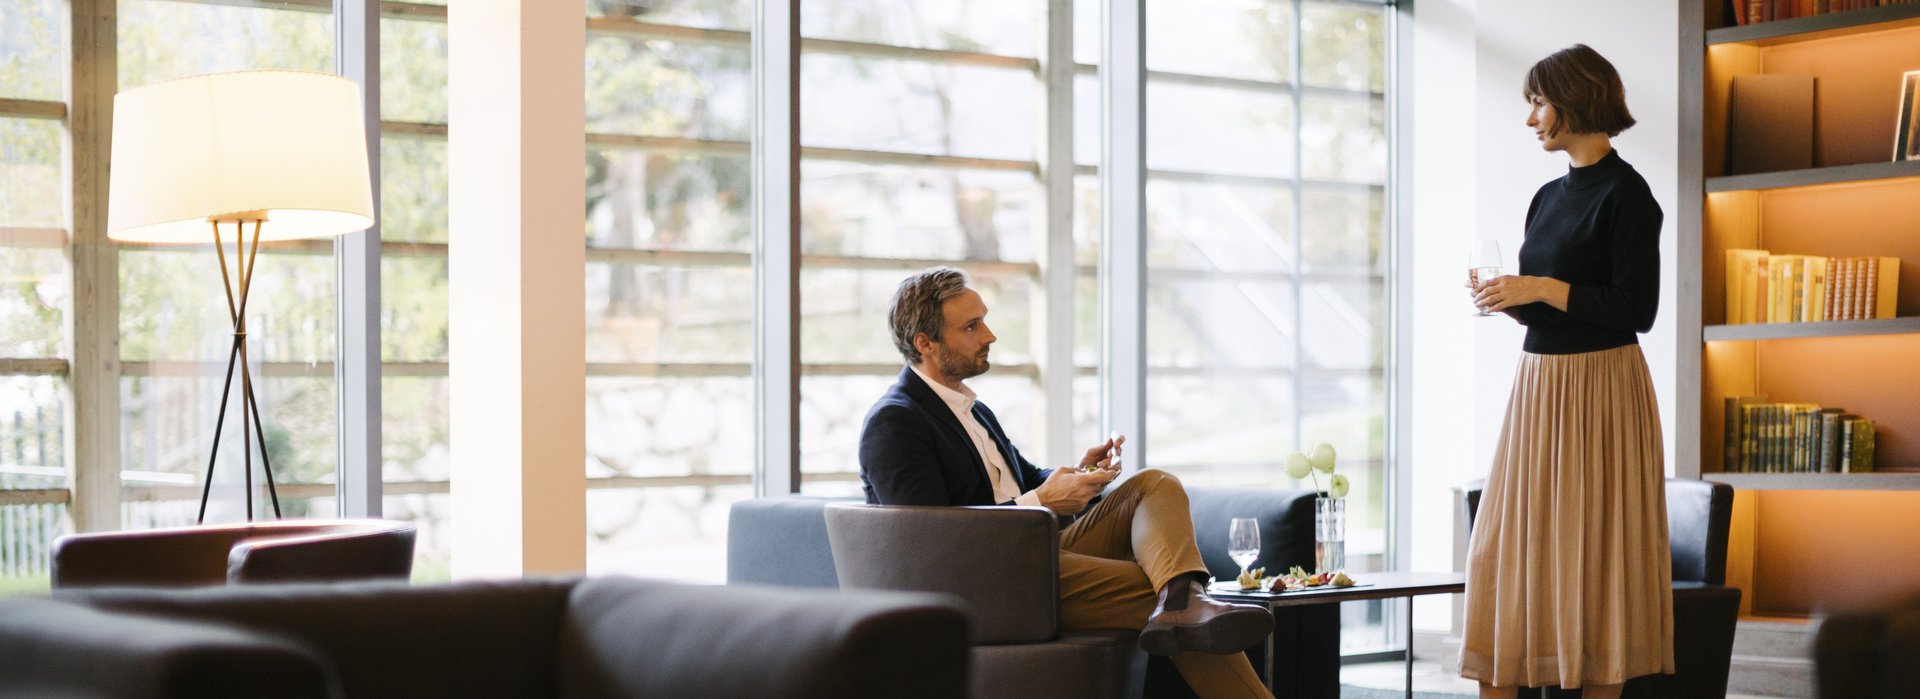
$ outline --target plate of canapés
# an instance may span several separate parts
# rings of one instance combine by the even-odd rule
[[[1292,566],[1286,574],[1267,576],[1264,567],[1250,570],[1240,575],[1235,583],[1219,583],[1214,586],[1225,591],[1262,592],[1276,594],[1306,590],[1351,587],[1361,585],[1343,570],[1309,573],[1299,566]]]

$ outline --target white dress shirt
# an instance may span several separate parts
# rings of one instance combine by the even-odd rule
[[[1021,493],[1019,483],[988,431],[973,415],[971,410],[977,400],[975,394],[962,383],[958,392],[933,379],[918,367],[909,365],[913,372],[919,376],[950,409],[963,427],[983,461],[997,502],[1013,501],[1022,506],[1041,506],[1039,499],[1035,492]]]

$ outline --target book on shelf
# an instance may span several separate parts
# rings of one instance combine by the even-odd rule
[[[1727,473],[1859,473],[1874,471],[1874,423],[1844,410],[1810,403],[1769,403],[1764,396],[1730,396],[1724,398],[1723,455],[1721,471]]]
[[[1890,5],[1909,4],[1917,0],[1729,0],[1728,8],[1736,26],[1822,15]]]
[[[1729,95],[1727,134],[1727,173],[1733,175],[1806,169],[1814,166],[1814,110],[1815,78],[1811,74],[1746,74],[1733,76]]]
[[[1766,250],[1737,248],[1725,250],[1725,324],[1807,322],[1895,318],[1898,305],[1899,257],[1856,257],[1838,258],[1814,255],[1773,254]]]

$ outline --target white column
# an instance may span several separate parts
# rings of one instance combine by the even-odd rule
[[[449,11],[449,111],[459,116],[449,128],[450,211],[450,373],[453,546],[453,575],[461,579],[583,571],[585,566],[584,327],[584,8],[582,0],[478,0],[453,4]]]
[[[757,498],[801,491],[798,418],[800,365],[799,328],[799,106],[798,65],[800,0],[756,0],[752,48],[756,101],[751,155],[755,265],[755,386],[757,434],[755,491]]]
[[[1127,437],[1125,465],[1129,471],[1147,466],[1145,418],[1145,322],[1145,131],[1144,0],[1104,0],[1102,24],[1102,144],[1101,185],[1102,239],[1099,268],[1101,313],[1103,319],[1101,372],[1103,423],[1107,432],[1119,432]]]
[[[337,479],[338,515],[345,517],[381,517],[382,511],[381,388],[380,229],[378,223],[368,230],[334,238],[337,346],[335,363],[338,470]],[[380,109],[378,0],[334,0],[336,72],[361,85],[375,210],[380,209]]]
[[[116,7],[114,0],[73,0],[70,5],[71,36],[66,157],[70,182],[68,206],[73,290],[68,335],[72,340],[69,377],[70,415],[65,449],[72,490],[70,512],[75,532],[119,530],[121,499],[119,319],[117,249],[106,233],[107,189],[113,102],[117,82]]]

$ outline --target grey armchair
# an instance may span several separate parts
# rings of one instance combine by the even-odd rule
[[[132,586],[151,587],[187,587],[262,582],[406,579],[411,571],[416,527],[409,523],[384,520],[291,520],[283,521],[76,534],[56,539],[51,557],[53,588]]]
[[[962,599],[973,623],[973,685],[977,696],[1131,697],[1140,695],[1146,656],[1137,643],[1138,629],[1064,631],[1059,626],[1057,581],[1059,551],[1057,518],[1046,509],[1022,507],[909,507],[838,503],[825,507],[825,524],[841,588],[944,593]],[[978,545],[981,540],[997,542],[991,547]]]

